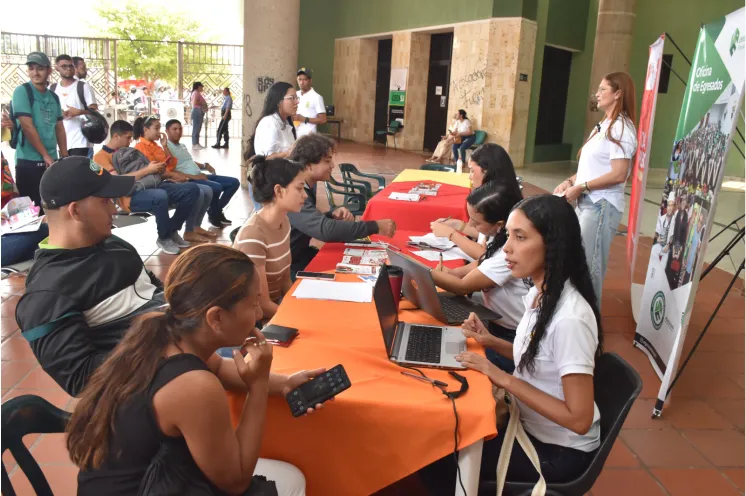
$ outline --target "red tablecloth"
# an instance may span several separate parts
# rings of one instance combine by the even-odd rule
[[[430,232],[430,223],[437,218],[451,217],[455,219],[467,221],[466,198],[470,192],[469,188],[442,183],[437,196],[426,197],[418,202],[408,202],[388,199],[389,195],[393,192],[407,193],[420,182],[392,182],[372,198],[368,203],[362,219],[366,220],[394,219],[399,230],[426,232]]]
[[[337,263],[341,262],[344,250],[347,248],[344,243],[326,243],[305,269],[307,271],[318,272],[333,271]],[[387,238],[375,235],[371,237],[375,242],[379,240],[393,245],[400,249],[405,254],[411,256],[420,262],[431,267],[435,267],[438,262],[432,262],[416,256],[410,252],[420,250],[406,245],[409,240],[409,236],[423,236],[426,232],[416,231],[408,231],[398,230],[393,238]],[[444,261],[444,265],[450,268],[454,268],[464,265],[464,260]]]

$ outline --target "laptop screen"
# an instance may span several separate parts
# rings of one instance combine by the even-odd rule
[[[382,331],[387,352],[390,356],[398,323],[398,309],[396,308],[388,275],[385,265],[381,267],[379,275],[374,288],[373,297]]]

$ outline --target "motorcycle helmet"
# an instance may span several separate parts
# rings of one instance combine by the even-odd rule
[[[90,114],[84,114],[81,131],[84,136],[90,143],[97,144],[103,143],[107,138],[109,131],[109,125],[105,118],[99,113],[93,109],[89,109]]]

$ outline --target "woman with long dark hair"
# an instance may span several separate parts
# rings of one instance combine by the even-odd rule
[[[296,131],[292,119],[297,113],[299,99],[294,86],[286,82],[277,82],[272,85],[268,91],[261,114],[250,139],[249,146],[245,154],[245,159],[251,161],[255,155],[262,155],[267,159],[286,158],[297,137]],[[252,188],[249,188],[249,193],[256,212],[261,208],[261,204],[254,199]]]
[[[262,314],[258,303],[259,283],[254,263],[243,253],[220,244],[196,246],[183,254],[171,266],[165,281],[165,299],[169,306],[166,311],[146,314],[136,320],[106,361],[94,372],[68,425],[67,447],[72,461],[81,469],[78,478],[78,495],[136,495],[143,481],[163,482],[157,475],[187,474],[189,484],[208,486],[214,494],[243,494],[258,481],[252,475],[260,474],[276,482],[280,495],[303,495],[305,482],[303,475],[290,464],[259,459],[268,394],[285,394],[325,370],[303,371],[288,377],[270,373],[272,347],[254,326]],[[249,391],[236,430],[231,426],[226,390]],[[231,360],[214,354],[217,348],[242,345],[251,358],[248,362],[236,349]]]
[[[285,159],[275,159],[267,160],[262,156],[256,156],[251,173],[251,182],[254,198],[264,206],[258,212],[254,212],[239,230],[234,242],[234,247],[242,251],[255,263],[259,277],[261,290],[259,303],[265,318],[272,318],[276,312],[282,298],[292,285],[291,276],[290,222],[287,214],[291,212],[300,212],[307,196],[305,189],[305,167],[298,163]]]
[[[203,149],[204,147],[199,144],[199,138],[205,114],[208,108],[207,103],[202,93],[204,90],[204,85],[200,82],[194,82],[192,91],[190,96],[191,110],[192,138],[192,145],[193,149]]]
[[[511,158],[502,146],[494,143],[487,143],[477,148],[472,154],[468,163],[472,187],[476,188],[493,181],[506,186],[513,196],[520,199],[522,195]],[[478,258],[485,252],[487,241],[486,236],[478,231],[472,224],[456,219],[439,219],[431,223],[432,232],[439,237],[447,237],[469,256],[474,259]],[[476,242],[469,238],[477,239]],[[463,234],[463,237],[456,234]]]
[[[463,334],[497,350],[504,356],[513,359],[516,367],[512,375],[505,373],[479,354],[466,352],[456,357],[464,366],[487,375],[496,387],[503,388],[517,400],[521,423],[537,451],[541,464],[542,474],[547,482],[562,482],[575,479],[586,470],[600,442],[600,415],[594,400],[593,378],[595,361],[602,351],[602,328],[594,289],[582,246],[580,225],[572,207],[562,198],[550,194],[523,199],[515,208],[507,221],[507,241],[503,247],[508,268],[516,279],[530,278],[535,285],[525,298],[525,312],[518,326],[513,344],[492,337],[473,313],[463,327]],[[538,473],[517,443],[513,448],[506,480],[531,482],[538,480]],[[504,435],[503,428],[496,439],[485,442],[482,463],[482,473],[494,475]]]
[[[602,289],[611,245],[625,207],[624,188],[632,166],[632,160],[637,148],[637,134],[635,128],[635,88],[631,77],[625,72],[614,72],[603,77],[596,94],[598,108],[605,112],[605,119],[594,127],[590,135],[578,153],[578,172],[558,185],[554,192],[563,196],[570,202],[577,200],[577,214],[580,222],[584,248],[598,302],[600,307]]]
[[[462,163],[466,162],[466,151],[475,143],[476,137],[471,122],[467,117],[467,112],[463,109],[459,109],[457,119],[455,131],[452,133],[455,139],[452,147],[454,163]]]
[[[467,198],[467,208],[471,222],[482,235],[489,239],[484,253],[475,261],[467,265],[454,269],[450,269],[440,264],[430,273],[437,286],[456,294],[465,295],[479,291],[483,292],[483,304],[501,316],[498,320],[489,323],[489,333],[512,344],[519,323],[524,313],[523,297],[528,293],[529,283],[513,276],[507,266],[503,246],[508,238],[505,227],[509,214],[517,203],[521,201],[520,194],[504,184],[494,181],[485,184],[472,191]],[[509,373],[513,371],[513,361],[503,357],[497,352],[488,347],[487,354],[490,361]]]

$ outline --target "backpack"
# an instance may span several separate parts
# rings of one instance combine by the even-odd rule
[[[10,146],[13,149],[17,149],[19,141],[20,139],[20,146],[25,145],[25,138],[22,133],[22,129],[16,115],[15,116],[12,99],[9,106],[9,117],[12,123]],[[29,108],[32,109],[35,101],[32,88],[32,83],[27,82],[22,84],[22,85],[26,90],[29,103]],[[59,98],[52,89],[51,94],[59,105]],[[52,86],[56,86],[55,82]]]
[[[127,147],[116,150],[112,156],[112,163],[116,171],[119,175],[123,175],[141,170],[150,164],[150,160],[141,152],[135,148]],[[149,174],[135,182],[132,192],[129,196],[135,192],[146,189],[151,189],[156,188],[162,181],[160,174]]]

